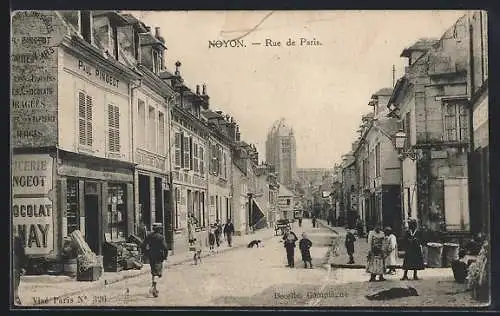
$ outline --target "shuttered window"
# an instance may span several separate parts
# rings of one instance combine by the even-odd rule
[[[465,142],[469,140],[469,126],[467,109],[464,104],[460,103],[448,102],[443,105],[444,127],[444,135],[446,141],[456,141]]]
[[[148,147],[150,151],[155,152],[157,151],[156,144],[157,129],[156,126],[156,112],[154,107],[149,107],[148,129]]]
[[[112,152],[120,152],[121,148],[120,143],[120,116],[119,107],[114,105],[108,105],[108,150]]]
[[[192,170],[194,169],[193,164],[194,164],[193,145],[193,140],[191,136],[189,139],[189,169]]]
[[[137,128],[138,144],[141,147],[145,147],[145,143],[146,137],[145,138],[146,132],[146,120],[145,107],[145,103],[144,101],[139,99],[138,102],[138,124]]]
[[[78,99],[79,115],[79,144],[87,146],[92,146],[93,139],[92,130],[92,97],[83,92],[80,91]]]
[[[201,146],[199,146],[199,171],[201,175],[204,175],[204,148]]]
[[[199,172],[199,163],[198,158],[199,154],[198,145],[197,143],[193,143],[193,151],[192,149],[193,157],[193,168],[194,172]]]
[[[182,137],[181,133],[177,132],[175,134],[175,166],[180,167],[182,166]]]
[[[183,168],[189,169],[190,167],[190,138],[185,136],[183,138]]]
[[[158,152],[163,155],[164,153],[165,155],[165,122],[164,115],[163,113],[159,113],[158,120],[158,127],[159,132],[158,137]]]

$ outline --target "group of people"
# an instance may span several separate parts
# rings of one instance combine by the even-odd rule
[[[302,260],[304,263],[304,268],[307,268],[309,263],[309,268],[312,269],[312,260],[310,252],[310,248],[312,247],[312,243],[305,232],[302,233],[302,237],[300,241],[298,239],[295,233],[288,228],[285,230],[282,238],[286,252],[287,260],[287,267],[294,268],[295,258],[295,254],[296,242],[299,241],[299,248],[301,252]]]
[[[231,220],[232,219],[227,219],[227,222],[224,226],[218,218],[215,223],[210,226],[208,232],[208,237],[209,249],[212,255],[217,250],[215,249],[220,247],[222,243],[222,236],[224,236],[228,246],[232,248],[232,238],[235,232],[234,225]],[[188,220],[188,230],[190,249],[194,253],[193,258],[195,266],[200,261],[201,263],[202,238],[197,238],[195,234],[195,228],[197,223],[197,219],[193,216],[190,216]]]
[[[390,227],[386,227],[382,232],[381,225],[376,225],[374,229],[369,232],[367,237],[368,247],[368,252],[366,270],[370,275],[369,281],[372,282],[377,280],[384,281],[384,274],[395,274],[396,262],[398,255],[398,248],[397,239]],[[410,219],[408,223],[408,229],[404,238],[404,247],[405,253],[402,268],[404,272],[401,280],[408,280],[408,271],[413,270],[413,280],[419,280],[417,271],[425,269],[422,248],[422,238],[415,219]],[[345,245],[347,253],[349,257],[348,264],[354,264],[354,245],[356,238],[352,231],[348,231],[345,240]]]

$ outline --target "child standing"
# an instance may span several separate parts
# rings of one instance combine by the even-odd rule
[[[349,256],[349,259],[348,264],[355,264],[353,256],[354,250],[354,243],[356,239],[353,233],[349,230],[348,230],[346,235],[345,244],[346,250]]]
[[[306,232],[302,233],[302,238],[299,243],[299,246],[304,264],[304,268],[307,268],[307,263],[309,263],[311,270],[312,268],[312,260],[310,252],[310,248],[312,247],[312,243],[307,237]]]
[[[194,256],[193,254],[194,264],[197,265],[199,260],[200,264],[201,262],[201,242],[201,237],[199,241],[197,238],[194,238],[193,242],[193,246]]]
[[[208,235],[209,243],[209,248],[211,253],[213,254],[214,250],[215,242],[216,239],[215,234],[215,228],[212,226],[211,225],[209,232],[209,237]]]

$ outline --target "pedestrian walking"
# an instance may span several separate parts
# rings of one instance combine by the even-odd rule
[[[18,291],[20,283],[21,276],[25,273],[25,268],[27,263],[27,259],[25,251],[25,245],[24,240],[19,234],[17,230],[13,233],[13,250],[14,254],[13,259],[13,263],[14,285],[13,283],[14,291],[14,301],[15,305],[21,306],[22,304],[19,295],[19,291]]]
[[[307,268],[307,263],[309,263],[309,268],[312,269],[312,260],[310,252],[310,248],[312,247],[312,242],[308,238],[305,232],[302,233],[302,238],[299,243],[299,248],[301,252],[303,263],[304,261],[304,268]]]
[[[356,224],[355,224],[357,232],[358,238],[362,238],[364,235],[363,224],[358,214],[358,217],[356,219]]]
[[[345,243],[346,251],[349,257],[348,265],[349,264],[353,264],[355,263],[353,255],[354,253],[354,242],[357,240],[352,232],[353,231],[348,230],[346,234]]]
[[[330,216],[327,216],[327,225],[330,225]]]
[[[288,261],[287,267],[293,268],[294,266],[294,250],[296,246],[296,243],[298,239],[295,233],[293,232],[288,228],[286,228],[284,234],[282,238],[284,242],[284,246],[286,250],[287,258],[287,263]]]
[[[145,239],[143,246],[145,252],[149,259],[151,270],[152,280],[152,284],[150,292],[154,297],[158,297],[159,292],[157,288],[157,278],[162,278],[163,261],[167,259],[168,253],[168,247],[164,237],[161,233],[162,229],[162,223],[153,223],[153,230]]]
[[[215,229],[214,225],[211,225],[209,231],[208,239],[209,241],[209,248],[212,255],[214,251],[215,239]]]
[[[222,228],[220,221],[217,218],[215,226],[216,227],[215,232],[215,240],[218,248],[219,247],[220,247],[221,242]]]
[[[226,224],[224,228],[224,234],[226,237],[228,244],[229,247],[232,247],[232,237],[235,231],[233,223],[232,224],[231,219],[228,219]]]
[[[369,251],[367,263],[367,270],[370,274],[370,282],[376,281],[376,277],[379,276],[379,281],[383,281],[386,279],[382,276],[385,272],[385,266],[384,261],[385,253],[384,255],[385,234],[381,230],[378,223],[373,230],[369,232],[368,237],[368,246]]]
[[[316,226],[316,222],[317,220],[315,215],[313,215],[312,218],[312,225],[314,229]]]
[[[395,235],[394,235],[391,227],[387,227],[384,229],[384,233],[386,237],[386,249],[387,255],[385,264],[388,269],[387,272],[389,274],[395,274],[396,270],[395,269],[397,257],[398,248],[397,243],[397,239]]]
[[[413,270],[413,280],[419,280],[417,273],[418,270],[424,270],[425,268],[423,259],[422,246],[421,242],[422,240],[421,232],[418,228],[417,221],[414,219],[409,219],[408,226],[408,230],[404,239],[405,251],[404,259],[402,269],[403,267],[404,272],[403,276],[400,280],[408,280],[408,270]]]
[[[301,227],[302,223],[302,218],[300,217],[299,216],[298,221],[299,227]]]

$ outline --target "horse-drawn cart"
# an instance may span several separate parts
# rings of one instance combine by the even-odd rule
[[[277,237],[279,233],[280,234],[283,235],[286,229],[291,229],[290,221],[287,219],[279,219],[281,220],[277,220],[275,227],[275,234]]]

